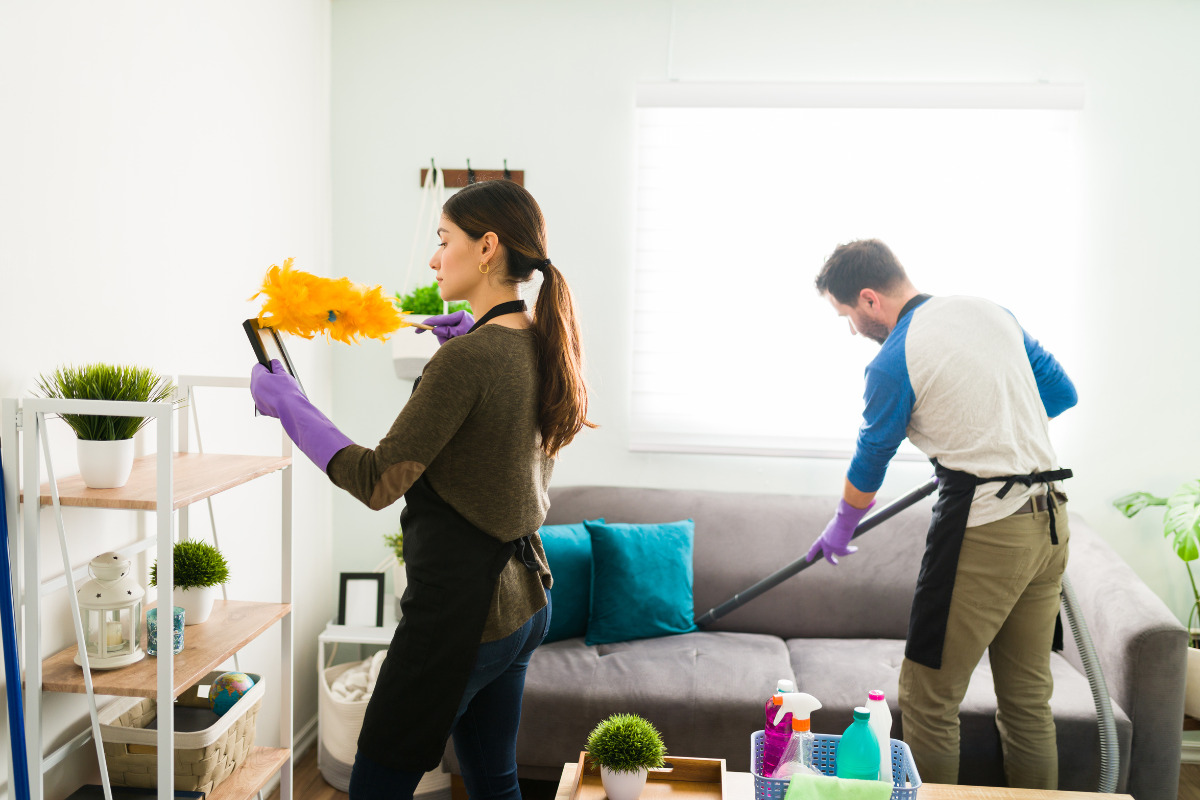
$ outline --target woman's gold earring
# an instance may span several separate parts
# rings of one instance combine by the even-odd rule
[[[478,268],[480,273],[486,275],[490,269],[490,265],[485,262],[481,262]]]

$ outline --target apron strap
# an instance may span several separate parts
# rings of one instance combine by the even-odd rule
[[[994,482],[1004,482],[1003,486],[996,496],[1002,500],[1016,483],[1020,483],[1026,487],[1030,487],[1035,483],[1049,483],[1055,481],[1063,480],[1073,477],[1073,471],[1069,469],[1058,469],[1041,472],[1033,472],[1026,475],[1014,475],[989,478],[976,478],[979,484]]]
[[[524,565],[528,571],[536,572],[540,570],[540,565],[536,557],[535,551],[532,545],[532,539],[533,533],[512,541],[516,548],[515,557],[519,559]]]
[[[989,478],[976,478],[978,484],[1003,481],[1004,485],[996,496],[1002,499],[1018,482],[1029,488],[1035,483],[1048,483],[1073,477],[1073,471],[1069,469],[1058,469],[1040,472],[1033,472],[1026,475],[1014,475]],[[1054,490],[1046,492],[1050,515],[1050,529],[1051,543],[1056,546],[1059,542],[1056,529],[1055,512],[1058,506]]]

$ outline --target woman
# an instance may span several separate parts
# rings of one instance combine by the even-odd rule
[[[438,229],[439,245],[430,262],[444,300],[468,300],[480,320],[461,314],[430,318],[442,346],[426,366],[390,431],[373,450],[354,444],[308,402],[290,375],[255,365],[250,388],[260,412],[278,417],[295,444],[338,485],[375,510],[405,498],[402,522],[408,587],[401,601],[402,614],[366,713],[350,784],[351,799],[410,798],[423,773],[436,767],[451,736],[471,800],[519,797],[515,751],[526,665],[548,629],[551,576],[537,531],[548,509],[548,486],[556,454],[589,422],[579,332],[571,295],[562,275],[547,257],[544,218],[533,196],[513,182],[500,180],[471,184],[446,201]],[[536,270],[544,276],[532,317],[518,293]]]

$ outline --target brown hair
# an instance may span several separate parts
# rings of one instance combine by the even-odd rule
[[[839,304],[856,307],[861,290],[869,288],[888,295],[908,282],[905,270],[890,249],[878,239],[864,239],[840,245],[826,261],[816,278],[815,285],[819,294],[829,292]]]
[[[563,275],[548,259],[545,223],[540,207],[528,191],[510,180],[490,180],[471,184],[451,196],[443,206],[443,213],[474,241],[489,232],[494,233],[505,248],[508,279],[516,283],[528,282],[536,269],[543,272],[543,280],[533,312],[539,379],[539,421],[543,451],[552,458],[584,427],[597,427],[587,419],[588,397],[583,375],[581,338],[572,295]]]

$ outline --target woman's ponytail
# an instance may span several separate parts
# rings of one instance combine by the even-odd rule
[[[543,280],[535,306],[533,326],[537,342],[539,386],[539,419],[543,452],[553,458],[584,427],[597,427],[587,419],[588,399],[583,373],[581,337],[572,295],[563,275],[553,264],[540,264]]]
[[[477,240],[490,230],[506,248],[506,269],[509,280],[519,284],[530,280],[535,269],[543,274],[543,280],[533,313],[539,383],[539,404],[538,415],[542,450],[552,458],[584,427],[597,427],[587,419],[588,399],[583,374],[581,338],[572,296],[564,277],[546,256],[545,222],[540,207],[524,188],[509,180],[489,180],[471,184],[452,195],[443,206],[443,212],[473,240]]]

